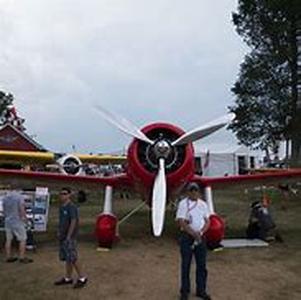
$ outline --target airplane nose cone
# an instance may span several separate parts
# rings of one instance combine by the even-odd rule
[[[163,140],[162,140],[158,142],[157,142],[154,148],[155,154],[157,158],[167,158],[170,153],[171,149],[171,147],[167,141]]]

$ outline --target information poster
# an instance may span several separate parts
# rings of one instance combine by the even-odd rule
[[[19,191],[23,197],[25,204],[26,212],[28,220],[27,225],[27,229],[30,230],[40,232],[45,232],[47,229],[48,215],[50,194],[49,196],[48,188],[41,187],[37,187],[35,191]],[[0,190],[0,230],[4,230],[4,222],[3,205],[2,200],[7,194],[11,192],[11,190]]]

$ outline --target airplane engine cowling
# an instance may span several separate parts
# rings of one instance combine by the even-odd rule
[[[159,161],[156,156],[156,143],[162,139],[169,149],[168,155],[165,159],[165,169],[168,187],[172,190],[179,187],[192,177],[194,173],[194,155],[192,143],[180,146],[173,146],[171,143],[184,134],[183,130],[171,124],[163,123],[156,123],[147,126],[142,129],[142,132],[149,138],[155,142],[153,145],[147,143],[143,141],[136,139],[131,143],[128,149],[128,172],[134,179],[137,184],[149,190],[152,188],[154,180],[159,168]]]
[[[111,248],[113,243],[117,240],[116,239],[117,217],[112,214],[102,213],[97,217],[96,223],[95,234],[98,242],[98,246],[106,248]]]
[[[68,154],[69,155],[65,155],[57,160],[57,162],[60,168],[60,170],[63,174],[74,175],[78,175],[82,174],[83,170],[82,169],[82,163],[80,159],[77,156]]]
[[[213,214],[209,216],[210,222],[210,226],[206,233],[205,234],[206,239],[209,246],[211,245],[215,245],[219,244],[224,237],[225,229],[225,223],[223,219],[219,216],[217,214]]]

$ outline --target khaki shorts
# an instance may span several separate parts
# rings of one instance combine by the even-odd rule
[[[27,235],[24,223],[18,223],[14,224],[6,224],[5,227],[6,236],[6,240],[11,241],[15,235],[16,239],[21,242],[27,240]]]

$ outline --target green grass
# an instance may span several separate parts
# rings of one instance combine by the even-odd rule
[[[80,206],[81,225],[80,230],[80,252],[85,268],[91,280],[85,291],[72,291],[66,288],[54,289],[52,285],[53,280],[61,273],[63,269],[57,258],[56,230],[57,226],[58,201],[54,198],[51,205],[47,233],[35,234],[38,245],[38,251],[32,255],[35,261],[32,265],[6,264],[0,261],[0,299],[24,300],[41,299],[126,299],[176,299],[178,283],[178,251],[176,240],[178,231],[174,220],[175,210],[168,208],[163,236],[158,239],[151,236],[149,210],[146,206],[120,226],[121,241],[108,253],[95,252],[96,244],[93,233],[96,217],[102,208],[103,202],[100,193],[89,196],[88,201]],[[233,249],[209,254],[209,289],[215,299],[301,299],[301,224],[300,220],[301,210],[301,198],[294,196],[289,199],[287,211],[281,209],[282,202],[281,195],[273,190],[271,208],[276,224],[285,241],[283,244],[273,244],[267,248],[255,249]],[[261,192],[250,192],[245,195],[244,190],[214,192],[215,210],[226,219],[227,228],[226,237],[244,237],[247,223],[250,203],[261,198]],[[118,217],[122,217],[141,202],[134,195],[132,199],[120,199],[117,193],[114,198],[114,210]],[[4,244],[4,233],[0,234],[0,243]],[[0,259],[4,260],[3,250]]]

